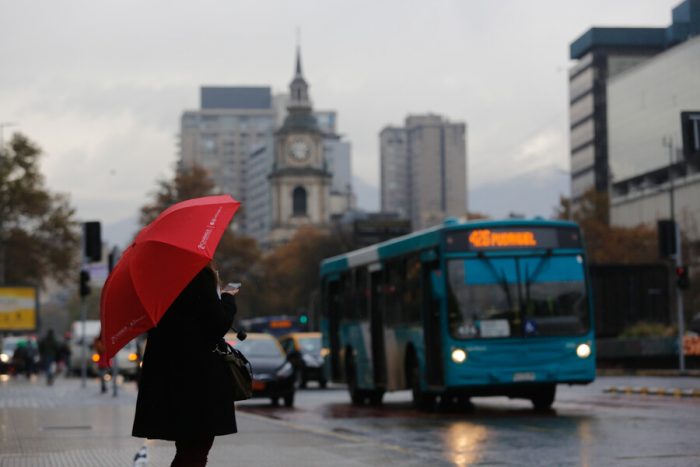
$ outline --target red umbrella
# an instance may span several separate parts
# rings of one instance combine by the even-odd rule
[[[161,318],[180,293],[200,270],[210,261],[223,234],[240,204],[229,195],[222,195],[192,199],[173,205],[161,213],[153,222],[142,229],[133,242],[125,251],[103,287],[101,299],[101,326],[106,358],[110,358],[133,338],[153,327]]]

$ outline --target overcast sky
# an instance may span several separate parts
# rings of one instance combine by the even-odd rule
[[[296,32],[300,28],[303,65],[315,108],[337,110],[339,130],[352,144],[353,170],[360,208],[378,210],[379,159],[378,132],[386,125],[401,125],[408,114],[433,112],[467,124],[469,210],[501,217],[511,212],[549,217],[561,194],[569,194],[567,77],[569,44],[591,26],[667,26],[671,21],[671,9],[682,0],[610,0],[314,1],[285,0],[205,1],[62,1],[0,0],[0,122],[17,124],[4,129],[5,141],[17,130],[39,143],[46,154],[41,164],[51,190],[69,194],[81,220],[102,220],[107,238],[122,243],[124,226],[130,226],[160,179],[171,177],[176,156],[180,114],[187,109],[197,109],[201,85],[270,85],[274,92],[285,92],[293,74]]]

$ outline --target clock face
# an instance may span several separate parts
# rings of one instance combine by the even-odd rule
[[[310,148],[304,141],[298,140],[292,143],[289,147],[289,152],[291,156],[295,159],[300,161],[304,160],[308,157],[310,153]]]

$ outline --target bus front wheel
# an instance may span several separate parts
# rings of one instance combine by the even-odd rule
[[[414,406],[420,410],[430,410],[434,407],[435,401],[435,396],[423,391],[420,384],[420,373],[418,363],[416,359],[413,359],[411,363],[411,370],[410,372],[411,382],[410,386],[412,393],[413,402]]]
[[[366,396],[364,392],[358,388],[355,361],[353,356],[348,356],[345,367],[346,371],[346,380],[349,393],[353,404],[356,405],[363,405]]]
[[[546,411],[550,409],[554,401],[556,392],[556,386],[553,384],[536,389],[530,398],[535,410],[538,411]]]

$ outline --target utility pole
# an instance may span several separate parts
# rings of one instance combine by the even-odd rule
[[[675,264],[676,269],[682,267],[683,263],[681,237],[680,230],[675,220],[674,179],[673,171],[674,157],[674,147],[672,137],[663,137],[662,144],[669,149],[669,156],[668,177],[669,181],[670,217],[675,231],[676,249],[674,256]],[[683,290],[677,286],[676,291],[677,318],[678,336],[679,366],[679,372],[685,373],[685,359],[683,341],[685,331],[684,320],[684,313]]]

